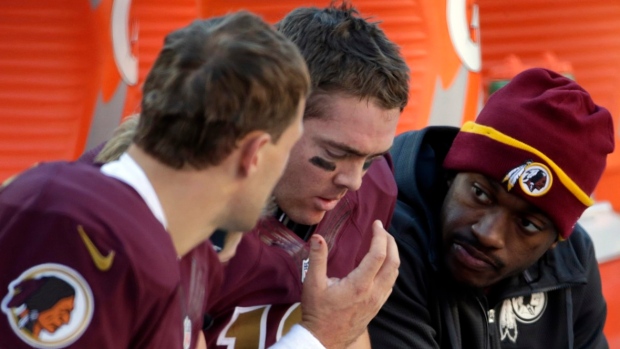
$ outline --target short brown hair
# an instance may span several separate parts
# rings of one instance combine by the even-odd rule
[[[258,17],[245,11],[207,20],[198,20],[186,27],[171,33],[165,39],[164,46],[145,81],[141,114],[134,141],[143,150],[169,166],[176,168],[187,166],[199,169],[218,164],[237,146],[237,141],[252,131],[261,130],[268,132],[275,143],[284,131],[293,121],[300,101],[306,98],[310,87],[308,72],[304,61],[295,45]]]
[[[407,105],[409,90],[409,70],[396,45],[390,41],[376,23],[370,22],[360,17],[358,11],[348,3],[344,2],[339,6],[331,5],[326,8],[306,7],[296,9],[292,11],[276,25],[279,31],[294,42],[299,48],[309,67],[314,95],[307,102],[305,117],[316,117],[312,111],[320,114],[321,104],[318,97],[326,93],[341,92],[355,97],[375,99],[379,106],[385,109],[403,108]]]

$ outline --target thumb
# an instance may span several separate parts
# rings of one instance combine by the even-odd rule
[[[315,234],[310,239],[309,267],[304,282],[304,286],[317,287],[323,288],[327,286],[327,279],[326,275],[327,271],[327,262],[328,250],[326,242],[322,236]]]

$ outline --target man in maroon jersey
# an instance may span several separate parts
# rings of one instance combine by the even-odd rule
[[[309,86],[305,65],[295,47],[254,15],[238,14],[224,20],[217,26],[206,29],[200,22],[170,34],[160,55],[145,83],[141,117],[134,143],[120,159],[98,168],[76,163],[55,163],[42,165],[21,175],[0,193],[0,289],[4,289],[0,330],[1,344],[12,348],[26,345],[40,347],[181,348],[184,328],[192,304],[187,291],[180,289],[178,258],[200,243],[219,225],[235,229],[253,225],[269,192],[282,171],[290,149],[300,135],[300,115]],[[27,325],[40,323],[44,311],[28,307],[29,298],[19,299],[28,281],[55,278],[68,283],[75,292],[71,312],[52,330],[31,331]],[[35,290],[31,292],[44,298],[53,295]]]
[[[4,347],[89,348],[188,348],[194,299],[203,297],[196,287],[187,290],[180,284],[181,274],[178,260],[204,241],[218,227],[234,230],[248,229],[253,225],[287,160],[289,151],[301,134],[301,116],[309,86],[307,70],[298,49],[257,17],[245,12],[226,16],[217,26],[206,26],[202,20],[170,34],[145,83],[141,116],[133,142],[125,154],[100,168],[86,164],[62,162],[43,164],[22,174],[0,190],[0,289],[5,290],[0,296],[0,344]],[[313,281],[307,289],[308,319],[298,332],[301,337],[330,344],[331,333],[323,330],[323,321],[333,315],[345,323],[353,318],[354,308],[335,315],[321,303],[337,294],[348,295],[377,278],[388,287],[372,287],[358,299],[376,311],[388,294],[396,275],[392,268],[371,265],[377,256],[393,254],[395,244],[383,231],[378,231],[373,250],[360,274],[347,277],[341,285],[328,287],[324,269],[320,268],[326,254],[325,241],[319,237],[312,238],[316,248],[311,256],[319,265],[309,274]],[[204,280],[190,269],[189,280]],[[210,259],[212,265],[217,257],[197,256],[197,260]],[[390,267],[398,263],[387,257]]]
[[[254,229],[243,237],[236,254],[226,265],[224,285],[208,315],[213,319],[213,325],[205,331],[208,348],[253,348],[266,347],[277,341],[296,323],[304,319],[302,288],[307,280],[309,245],[305,240],[314,232],[323,236],[329,245],[328,275],[340,278],[352,271],[368,250],[374,221],[379,219],[385,227],[389,223],[396,200],[396,187],[388,158],[384,155],[391,147],[399,116],[408,99],[408,69],[397,48],[376,25],[360,18],[356,10],[347,5],[336,7],[295,9],[276,25],[278,30],[298,45],[309,67],[313,88],[304,113],[304,134],[291,153],[291,159],[274,191],[272,212],[261,219]],[[366,336],[361,336],[357,345],[369,344]],[[351,332],[361,335],[364,329],[350,328]],[[349,345],[348,338],[342,338],[342,345]],[[340,323],[334,330],[348,325]]]

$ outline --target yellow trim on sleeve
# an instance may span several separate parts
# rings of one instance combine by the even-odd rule
[[[476,122],[469,121],[464,124],[461,129],[461,132],[465,132],[482,135],[492,139],[496,141],[516,148],[521,149],[536,155],[545,161],[550,166],[567,189],[582,203],[587,206],[593,205],[594,201],[585,193],[581,189],[560,167],[543,153],[531,146],[502,133],[494,128],[474,123]]]

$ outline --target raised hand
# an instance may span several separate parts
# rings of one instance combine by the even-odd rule
[[[394,283],[397,277],[400,261],[396,244],[393,238],[382,226],[380,221],[374,221],[373,226],[373,237],[369,251],[363,259],[358,267],[343,279],[328,278],[326,274],[328,250],[325,240],[319,235],[312,236],[311,240],[310,263],[308,272],[305,279],[302,297],[302,320],[301,325],[311,332],[327,349],[337,349],[344,348],[356,340],[365,330],[371,319],[375,316],[390,294]]]

